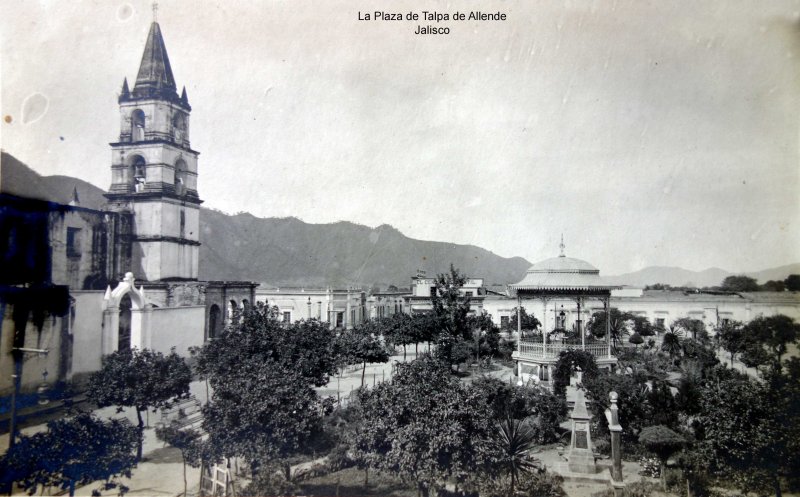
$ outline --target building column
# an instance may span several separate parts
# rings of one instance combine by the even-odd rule
[[[350,288],[348,287],[346,298],[346,307],[344,319],[344,329],[351,329],[353,325],[351,322],[351,297]]]

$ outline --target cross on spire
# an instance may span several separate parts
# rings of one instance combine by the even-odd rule
[[[157,22],[157,15],[158,7],[158,3],[159,2],[155,1],[152,3],[153,21],[153,22]]]

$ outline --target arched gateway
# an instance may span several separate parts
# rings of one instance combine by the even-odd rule
[[[587,351],[593,355],[599,367],[612,369],[618,361],[612,353],[609,329],[606,330],[605,340],[599,341],[586,336],[583,316],[589,314],[588,304],[602,305],[603,310],[608,310],[612,290],[619,287],[604,284],[600,279],[599,270],[585,261],[565,256],[562,238],[560,255],[534,264],[520,282],[508,286],[517,299],[517,331],[519,338],[516,351],[512,356],[517,364],[519,383],[530,381],[543,382],[548,386],[553,374],[553,368],[563,350],[576,349]],[[541,338],[522,338],[520,312],[525,300],[535,300],[543,306]],[[556,330],[548,330],[549,315],[552,311],[554,327],[567,328],[567,311],[576,317],[572,321],[574,333],[580,340],[556,339],[548,341],[548,334]],[[565,309],[564,304],[570,305]]]

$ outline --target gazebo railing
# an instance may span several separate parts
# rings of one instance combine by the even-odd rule
[[[520,357],[539,358],[557,358],[562,351],[572,349],[585,350],[596,357],[606,357],[608,354],[608,346],[605,344],[588,344],[584,346],[580,344],[572,344],[550,343],[545,345],[540,342],[521,340],[518,346],[518,352]]]

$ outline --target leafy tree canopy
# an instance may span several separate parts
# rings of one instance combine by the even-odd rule
[[[135,453],[140,432],[126,420],[103,421],[87,413],[83,413],[73,417],[49,422],[47,431],[30,436],[22,436],[12,449],[0,458],[0,481],[7,483],[15,481],[32,494],[38,486],[47,487],[56,486],[62,489],[69,489],[70,495],[74,495],[76,486],[86,485],[99,480],[106,482],[101,488],[105,490],[119,487],[121,493],[128,489],[112,480],[118,476],[129,477],[138,460]]]
[[[215,457],[242,457],[256,465],[288,457],[300,453],[321,430],[321,421],[327,404],[321,401],[300,370],[272,360],[264,360],[258,356],[241,359],[238,370],[228,372],[217,381],[210,401],[203,409],[203,427],[209,435],[208,446]]]
[[[150,350],[124,349],[103,357],[101,370],[91,374],[88,382],[87,395],[89,399],[100,407],[112,406],[133,407],[136,411],[140,431],[144,428],[143,412],[150,408],[163,408],[176,399],[187,398],[192,377],[191,371],[185,361],[173,351],[167,355]],[[142,456],[141,439],[138,451],[138,458]]]
[[[789,317],[784,315],[775,315],[766,317],[760,316],[750,322],[744,327],[743,332],[748,341],[752,341],[757,346],[761,346],[765,347],[769,354],[774,367],[779,367],[782,356],[786,353],[788,345],[797,341],[800,331],[800,326]],[[754,354],[756,351],[749,351]]]
[[[251,358],[258,361],[274,363],[299,372],[305,382],[318,386],[326,385],[331,375],[335,373],[337,364],[333,343],[334,335],[328,328],[327,324],[315,319],[300,321],[287,325],[279,321],[275,311],[259,301],[255,306],[244,309],[238,322],[225,329],[219,337],[208,342],[202,347],[193,351],[198,359],[197,368],[200,373],[208,378],[211,386],[215,388],[230,375],[241,369],[241,358]]]
[[[610,311],[610,329],[611,337],[615,345],[617,341],[623,339],[621,338],[629,333],[629,328],[628,323],[634,319],[634,315],[612,307]],[[607,311],[599,311],[594,313],[588,323],[588,328],[593,337],[600,338],[605,337],[606,331]]]
[[[408,364],[400,364],[391,382],[385,382],[370,390],[360,389],[358,395],[361,417],[351,448],[358,459],[368,466],[395,474],[418,482],[420,491],[424,493],[452,478],[465,481],[492,470],[503,456],[497,443],[490,409],[477,390],[463,385],[451,376],[447,365],[427,355]]]
[[[582,372],[583,381],[589,380],[595,377],[600,373],[593,355],[589,352],[578,349],[569,349],[561,352],[557,361],[553,375],[553,390],[555,394],[562,397],[566,395],[566,390],[573,372],[579,367]]]
[[[751,292],[758,291],[759,287],[756,279],[742,275],[733,275],[725,278],[721,284],[721,289],[726,291],[737,292]]]
[[[537,319],[533,313],[528,314],[525,308],[521,306],[520,311],[520,315],[521,329],[524,331],[531,331],[538,330],[542,323]],[[504,331],[514,332],[518,329],[517,322],[517,308],[514,308],[511,313],[510,318]]]

